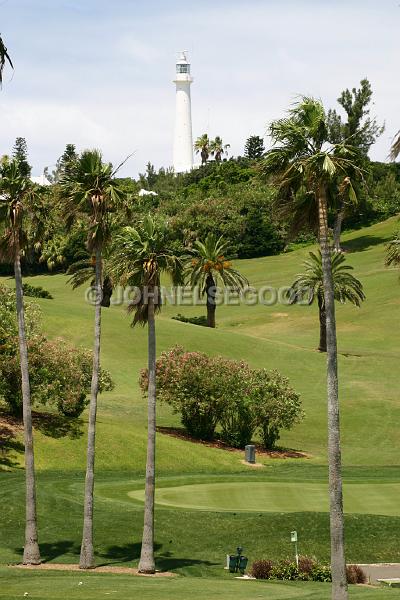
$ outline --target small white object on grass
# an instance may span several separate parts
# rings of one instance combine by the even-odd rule
[[[81,581],[77,584],[79,585],[83,585],[83,582]]]

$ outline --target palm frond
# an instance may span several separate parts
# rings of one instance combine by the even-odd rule
[[[104,163],[100,150],[85,150],[62,176],[59,184],[61,196],[64,201],[64,218],[68,229],[79,219],[84,218],[88,219],[88,234],[87,243],[89,251],[93,252],[99,247],[103,247],[109,242],[111,234],[112,214],[123,204],[124,194],[119,183],[114,177],[116,172],[110,163]]]
[[[139,295],[131,303],[128,310],[134,313],[132,326],[139,324],[146,325],[148,318],[148,294],[154,294],[154,306],[157,313],[161,308],[161,295],[160,282],[161,274],[165,273],[171,277],[173,283],[177,284],[183,281],[183,265],[180,257],[175,255],[169,248],[168,230],[167,225],[164,221],[154,219],[148,214],[136,228],[126,226],[116,235],[109,261],[109,272],[115,281],[124,286],[129,286],[138,291]]]
[[[306,226],[314,227],[318,222],[317,205],[317,197],[321,183],[330,188],[329,197],[334,205],[336,201],[335,196],[339,195],[339,184],[346,177],[362,177],[362,172],[358,164],[358,158],[353,148],[344,144],[328,144],[327,118],[321,101],[308,97],[303,97],[289,110],[286,116],[271,123],[269,131],[274,147],[268,151],[259,166],[260,173],[272,182],[277,190],[274,205],[274,211],[289,220],[289,234],[295,235]],[[353,185],[348,185],[346,192],[352,201],[356,199]]]
[[[393,239],[386,247],[386,251],[385,266],[400,266],[400,235],[398,232]]]
[[[232,262],[226,258],[227,244],[221,237],[217,238],[213,233],[209,233],[204,241],[196,240],[191,251],[185,259],[185,265],[184,272],[185,280],[193,287],[198,287],[203,295],[205,291],[207,277],[211,275],[216,283],[220,282],[225,286],[237,291],[245,288],[248,284],[248,279],[232,267]]]
[[[392,161],[396,160],[396,159],[400,153],[400,130],[396,135],[391,148],[390,154],[390,158]]]
[[[315,253],[310,251],[308,259],[304,261],[304,271],[297,275],[288,292],[288,297],[291,304],[298,303],[307,299],[308,304],[312,304],[316,297],[320,297],[323,304],[323,277],[322,260],[321,251]],[[352,266],[345,263],[345,258],[343,254],[338,252],[333,252],[331,256],[332,266],[332,273],[334,288],[334,295],[335,299],[342,303],[348,301],[358,307],[365,298],[362,283],[352,275],[349,271],[353,270]]]
[[[8,63],[13,70],[14,67],[11,58],[0,34],[0,88],[3,80],[3,71],[6,63]]]
[[[32,183],[28,177],[21,175],[18,160],[14,159],[7,159],[2,162],[0,176],[0,206],[1,204],[0,216],[3,233],[1,240],[0,247],[1,259],[8,261],[18,253],[22,251],[26,245],[27,239],[25,224],[26,217],[31,216],[32,210],[30,203],[36,196],[36,192]]]

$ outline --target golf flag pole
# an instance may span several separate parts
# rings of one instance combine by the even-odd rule
[[[299,564],[298,547],[298,542],[297,531],[292,531],[291,534],[291,542],[295,544],[295,555],[296,563],[297,569]]]

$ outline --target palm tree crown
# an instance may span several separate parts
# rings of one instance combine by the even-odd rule
[[[206,164],[210,154],[210,142],[208,135],[206,133],[201,136],[195,141],[194,147],[196,154],[200,153],[201,157],[202,165]]]
[[[209,327],[215,327],[215,317],[217,288],[218,284],[230,288],[235,291],[239,291],[248,285],[248,279],[232,267],[232,262],[226,259],[227,243],[223,241],[222,237],[217,238],[213,233],[209,233],[204,242],[196,241],[186,261],[185,272],[186,278],[192,287],[198,286],[202,295],[206,294],[207,300],[207,323]]]
[[[230,144],[223,144],[223,142],[220,136],[216,136],[216,138],[210,142],[210,152],[212,156],[214,156],[216,162],[220,162],[222,158],[223,154],[227,154],[227,151],[230,146]]]
[[[14,159],[11,160],[6,157],[1,161],[0,172],[0,220],[4,225],[4,232],[0,241],[0,256],[5,260],[13,260],[16,254],[20,252],[24,247],[27,241],[26,234],[23,225],[24,221],[24,217],[27,211],[27,204],[34,195],[33,186],[30,180],[26,177],[20,174],[18,161]]]
[[[84,151],[63,175],[60,181],[61,194],[66,198],[65,214],[68,227],[78,218],[88,214],[90,223],[88,239],[88,247],[89,251],[95,250],[108,242],[110,237],[111,215],[122,201],[122,193],[115,175],[118,169],[113,170],[112,164],[103,162],[102,155],[98,149]]]
[[[312,98],[303,97],[300,102],[288,111],[288,116],[272,122],[269,129],[274,147],[266,153],[260,167],[265,176],[270,177],[277,187],[278,192],[276,202],[279,212],[290,215],[294,230],[298,230],[307,225],[318,230],[318,196],[321,185],[327,190],[329,184],[337,180],[340,186],[346,187],[351,198],[354,199],[355,193],[349,178],[349,172],[361,174],[361,171],[355,163],[356,153],[354,148],[345,144],[330,144],[325,111],[321,102]]]
[[[162,273],[168,274],[171,278],[174,285],[182,283],[183,266],[181,259],[168,248],[168,231],[167,224],[163,221],[156,221],[149,215],[144,218],[140,226],[136,228],[130,227],[124,227],[116,236],[110,263],[110,272],[115,280],[124,285],[128,285],[138,289],[140,298],[137,302],[133,301],[130,310],[134,312],[133,326],[138,323],[146,325],[148,317],[148,306],[146,299],[148,291],[155,294],[154,303],[155,312],[159,312],[161,308],[161,301],[160,278]]]
[[[321,252],[318,249],[317,253],[310,252],[308,260],[304,261],[304,272],[298,275],[292,285],[288,293],[291,303],[295,303],[307,299],[308,304],[312,304],[315,298],[321,301],[322,306],[324,306],[324,292],[323,283],[322,260]],[[331,257],[335,299],[342,303],[348,301],[358,307],[365,298],[362,283],[352,275],[349,271],[353,270],[353,267],[345,263],[345,256],[341,253],[333,252]]]
[[[225,286],[229,286],[236,290],[239,290],[248,285],[248,280],[236,270],[232,266],[232,262],[226,259],[225,255],[227,251],[227,243],[223,241],[222,236],[218,238],[213,233],[209,233],[204,242],[197,240],[195,241],[186,265],[186,274],[192,286],[199,286],[202,293],[204,294],[206,290],[206,280],[211,275],[216,284],[221,283]]]

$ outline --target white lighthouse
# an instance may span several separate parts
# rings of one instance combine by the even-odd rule
[[[175,172],[177,173],[190,171],[193,166],[193,151],[190,86],[193,80],[190,73],[190,65],[185,52],[181,52],[179,59],[176,64],[176,77],[174,81],[176,85],[176,113],[174,143],[173,154],[173,163]]]

